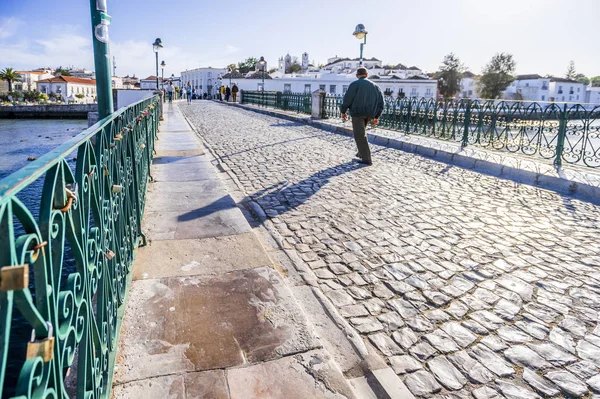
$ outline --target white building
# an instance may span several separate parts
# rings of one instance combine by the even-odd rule
[[[28,91],[36,89],[37,81],[53,77],[53,75],[48,71],[16,71],[22,77],[17,81],[13,82],[13,90],[21,91],[26,90]]]
[[[80,78],[95,79],[96,77],[95,73],[94,71],[90,71],[84,68],[69,68],[69,72],[71,73],[71,76]]]
[[[594,87],[588,86],[586,90],[586,97],[585,101],[586,103],[595,104],[600,104],[600,87]]]
[[[338,73],[344,72],[350,70],[356,70],[360,65],[360,58],[355,58],[353,59],[340,57],[336,56],[328,59],[326,65],[324,65],[322,69],[326,71],[332,71]],[[363,58],[363,67],[369,69],[378,68],[382,68],[383,65],[381,61],[373,57],[374,58]]]
[[[181,72],[181,81],[184,86],[190,81],[192,88],[203,93],[213,94],[216,87],[220,86],[219,76],[223,77],[228,71],[224,68],[203,67]],[[225,80],[221,82],[228,85]]]
[[[111,85],[113,89],[124,89],[123,78],[116,76],[112,76],[111,79]]]
[[[549,96],[550,101],[561,102],[576,102],[580,103],[586,101],[586,87],[584,83],[564,78],[550,78],[549,87]]]
[[[133,76],[125,75],[127,76],[121,78],[123,83],[123,88],[126,89],[139,89],[140,87],[140,79],[134,75]]]
[[[96,102],[96,81],[91,79],[86,79],[69,76],[59,76],[37,81],[37,89],[42,93],[48,94],[53,93],[57,94],[63,101],[71,101],[79,103],[92,103]]]
[[[463,73],[463,77],[461,80],[460,87],[461,85],[460,91],[457,95],[457,97],[467,99],[478,99],[479,97],[477,86],[477,79],[476,75],[471,72],[467,71]]]
[[[537,74],[531,74],[527,75],[518,75],[515,79],[507,88],[504,94],[504,99],[537,102],[553,101],[550,94],[550,84],[551,78],[547,77],[545,78]]]
[[[157,77],[153,75],[151,75],[144,79],[140,79],[139,84],[140,82],[140,89],[145,90],[156,90],[157,88]],[[162,86],[162,78],[158,76],[158,84],[159,90]]]
[[[282,77],[272,78],[269,74],[265,74],[264,85],[264,91],[276,91],[298,93],[310,93],[316,90],[322,90],[329,94],[345,94],[349,86],[356,78],[355,74],[344,74],[324,73],[322,74],[289,74]],[[420,78],[410,79],[401,79],[396,76],[383,76],[373,75],[369,78],[375,83],[380,86],[384,94],[396,97],[436,98],[437,80]],[[263,90],[262,73],[258,72],[246,78],[234,79],[240,90],[257,91]]]

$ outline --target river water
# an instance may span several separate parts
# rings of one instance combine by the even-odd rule
[[[0,180],[31,162],[27,160],[28,156],[37,158],[62,144],[87,128],[87,120],[62,120],[0,119]],[[25,357],[26,343],[29,339],[31,329],[14,306],[11,327],[7,367],[2,398],[13,396],[17,378]],[[43,180],[43,176],[22,190],[17,196],[28,208],[37,221],[39,211],[39,202],[41,198]],[[64,279],[73,270],[74,266],[67,255],[62,274]],[[30,288],[33,288],[33,275],[30,275]],[[20,226],[16,225],[16,234],[19,234]],[[69,160],[72,167],[74,167],[74,162]]]

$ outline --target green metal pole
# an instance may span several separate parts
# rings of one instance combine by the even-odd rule
[[[560,170],[562,166],[562,158],[564,150],[564,146],[566,137],[567,124],[568,120],[567,104],[564,104],[560,117],[559,122],[559,130],[557,138],[556,153],[554,164],[556,170]]]
[[[469,134],[470,121],[471,115],[471,101],[470,98],[467,102],[465,111],[464,116],[465,119],[463,129],[463,136],[461,142],[461,147],[465,148],[468,144]]]
[[[156,58],[156,89],[158,92],[159,88],[159,82],[158,71],[159,67],[158,60],[158,51],[155,52]]]
[[[93,32],[92,36],[93,40],[94,57],[94,61],[96,73],[96,88],[98,105],[99,121],[113,113],[113,102],[111,80],[111,70],[109,61],[110,57],[108,26],[112,18],[107,13],[107,9],[106,0],[90,0],[90,5],[92,28]]]

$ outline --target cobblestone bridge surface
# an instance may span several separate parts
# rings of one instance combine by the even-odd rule
[[[261,205],[289,246],[294,248],[316,274],[320,288],[352,326],[379,350],[414,395],[424,397],[454,393],[460,396],[524,398],[551,396],[589,397],[600,392],[600,208],[538,189],[457,168],[393,149],[372,145],[374,165],[368,168],[351,160],[356,150],[352,139],[286,120],[204,101],[191,105],[180,105],[190,120],[239,179],[247,196]]]

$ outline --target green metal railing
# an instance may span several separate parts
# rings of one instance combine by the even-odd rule
[[[312,95],[309,93],[289,93],[261,91],[242,91],[241,100],[241,104],[249,104],[278,109],[311,115],[312,109]]]
[[[381,127],[406,133],[457,142],[464,146],[471,145],[551,160],[558,167],[565,163],[596,168],[600,168],[600,106],[576,104],[523,102],[492,100],[443,100],[407,98],[399,99],[386,96],[384,110],[379,122]],[[340,118],[339,106],[342,101],[342,95],[326,95],[324,102],[325,117]]]
[[[154,96],[117,111],[62,145],[0,181],[0,322],[1,346],[0,385],[4,397],[29,398],[110,398],[117,342],[130,280],[135,249],[146,241],[140,228],[159,118],[159,98]],[[43,191],[35,193],[35,204],[27,205],[18,198],[19,194],[32,188],[38,179],[43,179]],[[17,323],[25,324],[27,333],[16,336],[11,329],[17,329]],[[76,156],[75,167],[69,160]],[[39,210],[39,217],[32,216]]]

